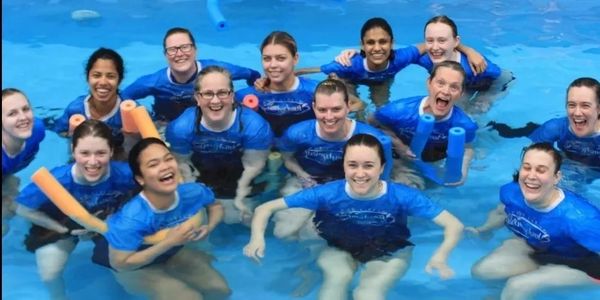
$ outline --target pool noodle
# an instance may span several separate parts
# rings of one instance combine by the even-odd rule
[[[155,137],[159,139],[161,138],[153,122],[144,106],[139,106],[131,111],[131,115],[142,137],[142,138]]]
[[[122,122],[122,128],[123,132],[130,133],[135,133],[139,132],[139,131],[133,118],[131,113],[135,109],[137,105],[135,101],[131,100],[126,100],[121,102],[120,107],[120,111]]]
[[[98,218],[92,215],[67,191],[45,167],[40,167],[31,177],[32,180],[49,199],[65,214],[82,226],[89,230],[103,234],[108,231],[106,223]],[[144,244],[155,244],[163,240],[167,235],[170,228],[166,228],[144,238]],[[195,227],[199,227],[202,223],[202,209],[180,225],[192,224]]]
[[[431,115],[427,114],[422,114],[424,115],[420,116],[416,131],[412,139],[410,144],[410,148],[414,155],[419,159],[420,159],[423,150],[433,129],[434,124],[436,119]]]
[[[256,111],[258,110],[259,101],[256,95],[252,94],[245,95],[242,101],[242,104],[247,107]]]
[[[69,120],[69,124],[68,135],[71,136],[72,136],[73,132],[78,125],[79,125],[86,120],[86,117],[84,115],[80,114],[74,114],[70,116]]]
[[[465,142],[465,130],[460,127],[453,127],[449,130],[448,137],[448,143],[446,163],[445,170],[446,168],[445,178],[445,182],[450,183],[457,182],[461,180],[462,176],[462,168],[464,152]]]
[[[207,0],[207,8],[209,16],[219,30],[225,29],[227,27],[227,23],[219,8],[218,4],[218,0]]]

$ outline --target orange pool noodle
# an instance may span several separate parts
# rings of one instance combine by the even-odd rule
[[[73,114],[69,119],[69,124],[68,135],[71,136],[72,136],[74,129],[79,125],[86,120],[85,116],[81,114]]]
[[[126,100],[121,102],[120,107],[120,111],[122,122],[122,128],[123,132],[130,133],[135,133],[139,132],[135,122],[134,121],[131,112],[135,109],[137,105],[135,101],[131,100]]]
[[[153,122],[144,106],[139,106],[132,110],[131,114],[138,130],[143,138],[152,137],[161,138]]]
[[[65,189],[45,167],[42,167],[31,176],[32,180],[40,189],[60,210],[79,224],[90,230],[100,233],[104,233],[107,231],[107,227],[105,223],[91,214]]]
[[[257,110],[258,110],[259,101],[256,95],[252,94],[249,94],[245,96],[242,101],[243,105],[247,107],[256,111]]]

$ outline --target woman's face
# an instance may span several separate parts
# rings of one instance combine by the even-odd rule
[[[344,158],[344,166],[345,178],[349,185],[352,191],[358,195],[364,196],[374,194],[377,190],[379,186],[380,177],[383,171],[383,166],[376,150],[377,149],[363,145],[354,145],[347,148]]]
[[[5,136],[11,139],[21,140],[25,140],[32,136],[33,122],[33,114],[29,102],[22,93],[16,93],[5,97],[2,100],[2,128],[3,140]]]
[[[313,106],[313,110],[315,114],[321,133],[330,137],[342,137],[344,133],[344,126],[350,109],[344,100],[344,94],[340,92],[336,92],[330,95],[322,93],[317,93],[315,96],[315,100]]]
[[[462,88],[464,79],[462,74],[459,72],[450,68],[444,67],[439,67],[434,77],[427,80],[427,86],[429,94],[427,100],[427,104],[428,112],[434,115],[437,119],[445,117],[449,114],[455,102],[461,97],[463,92]]]
[[[188,34],[179,32],[170,35],[165,40],[165,55],[171,71],[178,73],[186,73],[196,68],[196,62],[197,50],[193,44]],[[173,53],[170,51],[176,51]]]
[[[361,42],[361,47],[366,56],[368,66],[370,70],[377,71],[382,70],[387,66],[391,51],[392,51],[393,42],[391,36],[383,29],[379,27],[374,27],[374,28],[367,30],[364,35]]]
[[[533,149],[526,152],[523,158],[519,172],[518,181],[522,194],[527,202],[533,204],[544,204],[551,200],[552,193],[554,190],[560,179],[560,172],[555,174],[556,165],[551,155],[547,152],[535,149]]]
[[[82,137],[78,139],[77,144],[72,150],[78,175],[82,176],[87,182],[92,183],[96,182],[103,178],[107,174],[109,162],[112,155],[112,151],[107,140],[101,137],[88,135],[89,136]]]
[[[290,51],[284,46],[277,44],[267,44],[262,51],[262,64],[265,73],[270,80],[272,84],[282,84],[289,81],[290,77],[294,77],[294,68],[298,61],[298,55],[292,55]]]
[[[452,29],[449,25],[442,23],[430,23],[425,30],[425,43],[428,54],[434,64],[448,60],[454,60],[454,50],[460,44],[460,37],[454,37]]]
[[[148,191],[157,194],[169,194],[175,192],[178,184],[177,179],[178,169],[178,165],[172,153],[166,148],[159,144],[151,144],[139,154],[138,161],[140,166],[141,176],[135,176],[138,183],[143,187],[144,191]]]
[[[109,103],[113,101],[116,101],[117,97],[118,88],[120,80],[116,66],[112,60],[104,59],[98,59],[93,65],[88,74],[88,83],[90,92],[94,101]]]
[[[210,73],[203,76],[200,83],[200,90],[195,93],[196,101],[202,112],[202,118],[210,124],[213,123],[220,123],[229,121],[231,117],[233,108],[233,94],[230,87],[230,82],[228,78],[221,73],[216,72],[214,73]]]
[[[600,121],[597,119],[600,113],[600,109],[595,91],[591,88],[582,86],[580,87],[574,87],[570,88],[567,94],[567,111],[570,127],[574,134],[579,137],[585,137],[590,136],[600,131]]]

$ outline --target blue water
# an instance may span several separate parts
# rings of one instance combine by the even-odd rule
[[[261,70],[259,44],[271,30],[289,31],[298,41],[300,56],[299,67],[315,66],[328,62],[342,49],[358,46],[360,27],[367,18],[378,16],[386,18],[393,25],[396,47],[422,42],[424,22],[435,14],[447,14],[457,22],[463,43],[473,47],[503,68],[511,70],[518,78],[507,97],[497,102],[491,111],[477,120],[481,125],[496,119],[519,127],[529,121],[540,122],[565,114],[564,105],[565,89],[573,79],[583,76],[600,77],[600,4],[596,1],[518,1],[448,1],[373,0],[363,1],[324,0],[221,1],[221,10],[228,22],[228,29],[221,31],[216,29],[207,14],[205,1],[166,0],[158,1],[120,1],[116,0],[50,1],[4,0],[2,6],[2,87],[17,87],[25,91],[31,100],[39,117],[55,115],[77,96],[88,92],[83,69],[87,57],[99,46],[114,48],[124,57],[126,64],[125,86],[141,75],[153,72],[166,65],[161,46],[164,33],[169,27],[179,26],[191,29],[197,40],[199,57],[218,59]],[[202,247],[208,248],[217,259],[215,265],[225,276],[234,292],[232,299],[286,299],[300,279],[292,274],[298,263],[306,259],[307,251],[296,243],[283,242],[270,237],[267,241],[267,256],[261,265],[256,265],[241,255],[241,249],[248,239],[247,228],[222,225]],[[465,237],[453,253],[449,262],[456,272],[455,279],[444,281],[428,276],[422,268],[441,239],[442,232],[431,223],[416,220],[410,225],[416,247],[412,264],[406,276],[397,282],[388,299],[481,299],[499,292],[501,285],[488,285],[471,279],[469,271],[471,265],[511,234],[502,229],[488,242]],[[479,225],[498,202],[497,194],[499,186],[509,181],[518,163],[520,149],[528,143],[528,139],[504,139],[482,128],[478,133],[476,156],[466,185],[453,189],[439,188],[428,190],[427,194],[455,214],[467,225]],[[23,249],[22,241],[29,225],[18,217],[11,221],[11,231],[2,241],[2,299],[48,299],[36,272],[34,256]],[[89,262],[91,243],[81,243],[73,254],[65,272],[68,293],[74,299],[125,299],[129,297],[116,283],[108,271]],[[23,184],[28,183],[30,174],[41,166],[51,167],[67,159],[67,143],[49,131],[35,162],[19,174]],[[398,74],[392,92],[392,99],[425,94],[425,71],[412,65]],[[567,290],[542,294],[537,299],[600,299],[600,290]],[[600,179],[589,185],[576,188],[595,203],[600,203]],[[80,9],[96,10],[102,16],[96,20],[74,21],[70,12]],[[316,299],[317,286],[303,299]]]

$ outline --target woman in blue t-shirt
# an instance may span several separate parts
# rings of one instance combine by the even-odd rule
[[[542,290],[553,288],[580,286],[597,286],[600,279],[600,210],[582,197],[570,191],[557,187],[562,175],[560,171],[562,160],[560,153],[549,143],[535,143],[524,149],[520,168],[515,175],[515,181],[500,187],[500,205],[490,213],[485,223],[478,227],[468,227],[467,230],[479,235],[486,234],[504,225],[518,237],[508,240],[473,266],[472,272],[475,277],[486,280],[508,279],[502,293],[502,299],[532,299],[535,293]]]
[[[426,270],[431,273],[435,268],[442,278],[450,278],[454,273],[446,262],[449,254],[460,238],[463,226],[455,217],[435,204],[418,190],[380,179],[386,161],[381,143],[373,136],[366,134],[359,134],[350,138],[343,150],[343,163],[345,179],[333,181],[311,188],[289,196],[268,202],[256,208],[252,224],[252,233],[250,241],[244,248],[244,254],[256,260],[263,258],[265,251],[264,233],[270,216],[277,211],[294,207],[302,207],[316,211],[313,222],[320,236],[327,241],[328,247],[323,250],[318,259],[318,263],[324,274],[324,280],[318,299],[336,300],[345,299],[350,284],[359,264],[364,264],[365,269],[358,286],[354,291],[354,299],[383,299],[395,280],[404,275],[410,263],[413,245],[409,240],[410,234],[407,224],[407,216],[418,216],[432,220],[438,225],[444,228],[444,240],[432,256],[426,266]]]

